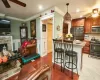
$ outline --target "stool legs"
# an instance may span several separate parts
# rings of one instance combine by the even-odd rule
[[[65,58],[64,61],[65,59],[63,72],[64,72],[66,66],[69,70],[70,68],[73,72],[73,69],[76,69],[78,75],[77,61],[78,61],[77,56],[75,56],[76,61],[75,59],[75,63],[74,65],[74,61],[73,63],[74,60],[74,56],[73,58],[72,56],[70,59],[70,56],[66,56],[65,54]],[[68,57],[68,61],[66,63],[66,57]],[[71,58],[73,59],[73,60],[73,61],[71,60]]]
[[[63,71],[64,61],[64,53],[61,53],[61,71]]]
[[[76,55],[76,57],[76,65],[78,64],[77,63],[78,59]],[[77,73],[78,75],[78,70],[77,66],[76,66]]]
[[[53,68],[55,65],[55,51],[54,54],[54,61]]]
[[[59,62],[60,59],[60,64],[61,64],[61,71],[63,71],[63,65],[64,65],[64,53],[62,52],[62,53],[59,53],[59,52],[54,52],[54,64],[53,64],[53,67],[55,67],[55,62],[57,62],[58,61]],[[57,59],[55,60],[55,59]],[[56,61],[56,60],[58,60]],[[56,54],[56,55],[55,55]],[[57,58],[56,57],[57,57]]]

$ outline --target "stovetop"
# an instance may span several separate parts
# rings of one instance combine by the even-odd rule
[[[98,40],[94,39],[96,40],[92,40],[89,42],[96,43],[100,43],[100,40]]]

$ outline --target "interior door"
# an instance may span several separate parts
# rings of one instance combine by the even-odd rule
[[[43,56],[47,54],[47,27],[46,29],[47,25],[43,23],[42,26],[42,54]]]

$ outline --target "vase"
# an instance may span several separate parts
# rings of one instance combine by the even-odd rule
[[[71,40],[71,38],[68,38],[68,40]]]

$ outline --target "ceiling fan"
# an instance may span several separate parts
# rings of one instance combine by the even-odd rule
[[[26,4],[18,0],[9,0],[10,1],[19,5],[23,7],[26,7]],[[8,0],[4,0],[2,0],[2,1],[6,8],[10,8],[11,7],[9,3],[8,4]]]

